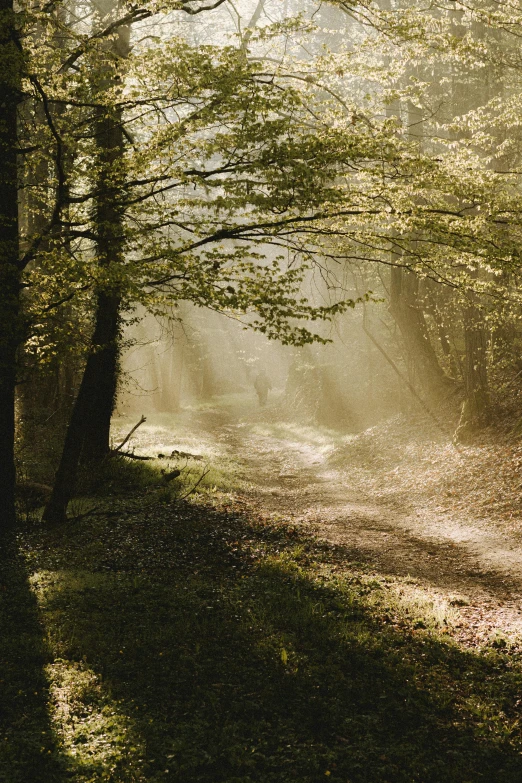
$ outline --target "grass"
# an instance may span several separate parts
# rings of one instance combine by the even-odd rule
[[[233,440],[224,444],[209,435],[206,441],[186,422],[167,415],[152,417],[136,436],[136,453],[166,457],[145,463],[112,459],[95,484],[86,483],[70,511],[75,520],[65,529],[46,530],[28,516],[16,549],[3,557],[0,584],[0,783],[318,783],[519,783],[522,779],[522,739],[520,729],[521,649],[514,637],[495,636],[483,649],[468,649],[455,643],[450,630],[465,596],[431,597],[411,579],[388,579],[355,562],[346,551],[322,544],[282,518],[265,518],[233,500],[233,493],[242,487],[241,468],[234,459]],[[273,421],[262,411],[255,431],[326,452],[330,433]],[[208,463],[212,468],[187,502],[177,500],[193,487]],[[203,460],[168,458],[173,449],[203,456]],[[160,471],[183,469],[181,477],[166,484]]]
[[[197,496],[212,497],[217,487],[222,492],[234,492],[242,489],[243,483],[240,477],[241,469],[238,463],[216,439],[203,431],[193,422],[194,411],[190,409],[182,414],[158,413],[149,415],[146,422],[133,437],[131,447],[140,455],[154,457],[154,461],[148,464],[148,468],[155,477],[150,484],[155,485],[161,478],[161,471],[168,472],[178,468],[181,472],[180,476],[171,486],[169,492],[164,491],[165,498],[173,499],[187,493],[197,484]],[[211,420],[217,420],[226,415],[227,408],[206,403],[197,407],[197,411],[203,416],[208,415]],[[115,421],[115,441],[128,430],[133,418],[121,417]],[[192,456],[170,456],[173,450]],[[137,463],[138,474],[143,463]],[[122,487],[122,482],[117,480],[116,485]]]
[[[448,633],[453,607],[428,603],[408,580],[392,583],[349,560],[343,551],[319,543],[283,520],[267,520],[243,510],[215,492],[215,504],[170,502],[147,488],[146,480],[131,493],[100,500],[101,509],[65,530],[48,531],[33,523],[18,539],[24,558],[6,558],[0,591],[2,681],[1,686],[0,782],[15,783],[264,783],[333,781],[339,783],[518,783],[522,778],[522,744],[519,725],[522,672],[519,648],[497,641],[480,651],[460,648]]]

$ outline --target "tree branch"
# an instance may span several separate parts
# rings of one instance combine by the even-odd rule
[[[140,419],[129,432],[125,437],[118,447],[112,450],[112,454],[116,454],[116,453],[120,452],[123,447],[130,439],[134,433],[142,424],[146,422],[146,417],[142,415]]]

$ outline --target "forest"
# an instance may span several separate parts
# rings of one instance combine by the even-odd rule
[[[518,0],[0,0],[0,782],[5,783],[495,783],[522,782],[522,11]]]

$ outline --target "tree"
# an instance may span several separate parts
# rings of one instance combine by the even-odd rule
[[[82,457],[89,461],[101,460],[109,454],[109,433],[116,392],[119,343],[121,295],[117,281],[111,286],[97,290],[94,326],[90,348],[77,397],[74,404],[51,496],[44,513],[44,520],[56,522],[65,520],[65,512],[76,478],[79,462]],[[94,120],[97,178],[95,184],[95,251],[98,265],[106,270],[124,263],[124,236],[122,198],[125,178],[124,151],[124,130],[122,110],[99,105]],[[103,92],[111,89],[120,76],[120,61],[128,56],[130,32],[127,24],[116,28],[114,37],[106,43],[100,52],[102,57],[98,84],[94,88]],[[119,7],[109,3],[102,16],[102,23]]]
[[[126,15],[112,22],[105,16],[100,29],[111,29],[110,59],[103,61],[105,37],[94,34],[74,62],[96,62],[101,71],[89,103],[103,119],[103,132],[90,140],[104,153],[99,176],[90,187],[69,197],[84,210],[71,222],[72,234],[95,242],[97,259],[97,311],[92,346],[71,421],[53,495],[43,517],[49,521],[63,521],[82,450],[98,458],[107,453],[109,426],[116,381],[117,345],[120,306],[136,300],[166,306],[185,299],[209,307],[240,312],[256,311],[259,317],[250,326],[292,343],[315,339],[309,329],[291,324],[291,319],[324,319],[354,302],[338,302],[330,306],[312,307],[298,292],[307,268],[303,261],[281,271],[281,258],[265,248],[301,230],[319,217],[312,212],[337,199],[337,188],[332,186],[342,155],[339,130],[320,140],[307,127],[298,92],[274,83],[274,77],[244,57],[246,36],[242,36],[239,47],[193,47],[176,38],[164,38],[161,47],[145,48],[129,61],[128,85],[139,83],[139,89],[126,87],[120,74],[106,78],[112,63],[122,59],[122,22]],[[85,204],[96,203],[94,227],[85,229]],[[140,119],[147,106],[154,112],[154,123]],[[175,96],[168,95],[173,78],[178,83]],[[192,183],[196,193],[190,197],[185,194]],[[130,142],[124,159],[124,135]],[[351,158],[365,154],[364,145]]]
[[[21,95],[22,57],[20,46],[17,14],[12,0],[0,0],[0,226],[1,230],[0,243],[0,533],[4,533],[12,527],[15,521],[15,484],[16,478],[14,452],[15,417],[16,352],[23,338],[23,328],[20,311],[21,267],[19,250],[18,197],[18,141],[17,116]]]
[[[517,322],[520,303],[512,281],[520,276],[520,190],[519,186],[520,144],[517,132],[505,133],[520,119],[520,75],[515,43],[522,23],[522,17],[492,3],[475,2],[427,11],[415,3],[350,6],[342,1],[334,4],[369,24],[366,78],[379,78],[385,89],[375,90],[374,101],[384,108],[394,106],[397,129],[405,144],[398,163],[395,183],[390,179],[384,193],[389,200],[389,219],[366,220],[354,239],[373,251],[373,260],[387,262],[375,250],[385,246],[387,235],[392,264],[391,309],[402,323],[401,332],[417,363],[423,358],[422,374],[433,388],[444,390],[443,375],[429,335],[421,298],[418,294],[419,280],[428,279],[453,290],[452,309],[458,302],[462,308],[450,327],[452,342],[464,345],[463,356],[454,356],[453,368],[462,367],[466,400],[465,413],[468,428],[479,428],[491,420],[488,374],[493,354],[488,349],[490,326],[499,311],[508,308]],[[442,353],[448,356],[449,338],[442,334]],[[415,149],[415,136],[423,135],[423,150]],[[416,158],[416,172],[408,164],[407,157]],[[510,286],[501,286],[501,278],[510,280]],[[347,57],[345,79],[351,74]],[[429,312],[437,310],[428,303]]]

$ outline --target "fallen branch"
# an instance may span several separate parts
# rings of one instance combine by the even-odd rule
[[[130,459],[139,460],[145,461],[154,459],[154,457],[149,456],[137,455],[133,453],[129,452],[119,451],[116,449],[110,451],[110,456],[122,456],[126,457]]]
[[[123,447],[130,439],[134,433],[142,424],[146,422],[146,417],[142,415],[140,419],[129,432],[125,437],[118,447],[110,451],[113,454],[119,452]],[[126,455],[128,456],[128,452]]]
[[[170,455],[171,458],[178,458],[193,459],[199,461],[203,460],[204,458],[203,456],[199,455],[176,450],[173,450]]]
[[[195,490],[201,482],[206,475],[210,472],[210,468],[207,468],[202,474],[194,486],[186,493],[176,500],[180,501],[186,498],[195,491]]]

